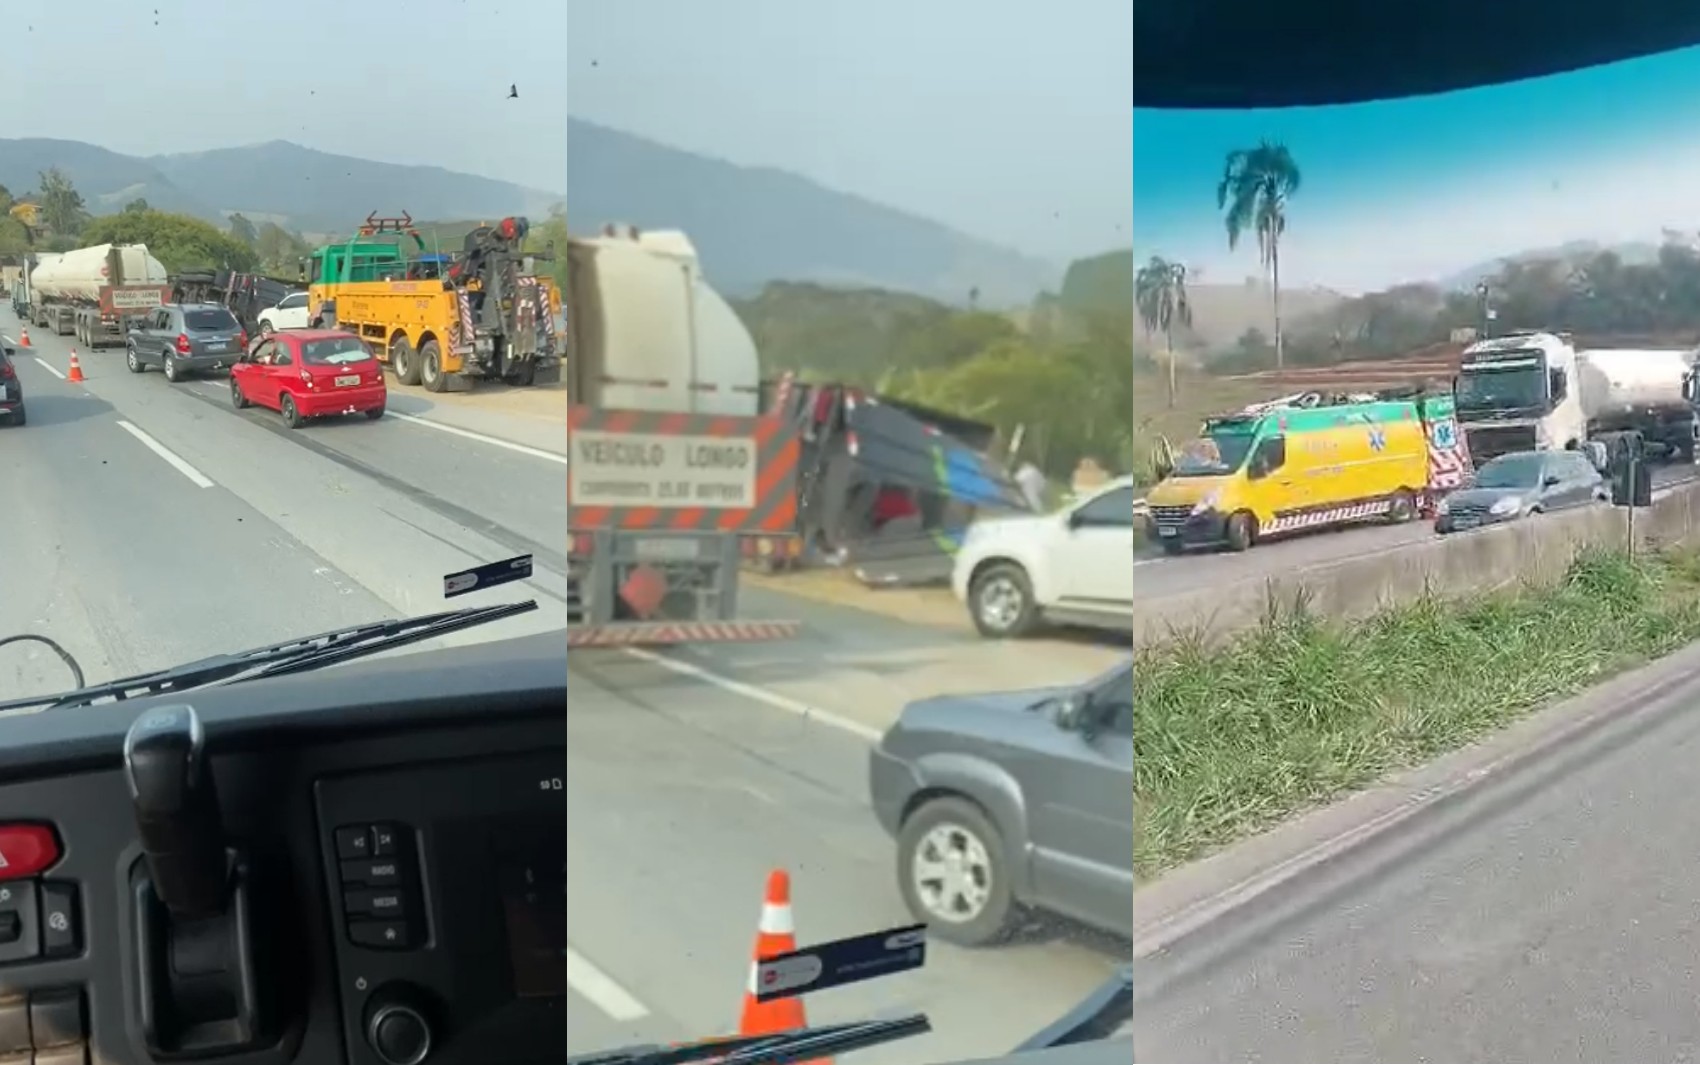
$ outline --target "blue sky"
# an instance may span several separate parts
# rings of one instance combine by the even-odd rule
[[[1286,142],[1299,161],[1305,184],[1290,206],[1289,238],[1283,246],[1283,281],[1361,291],[1403,281],[1436,278],[1500,255],[1577,240],[1658,240],[1662,226],[1700,231],[1700,48],[1588,71],[1459,93],[1347,107],[1214,113],[1135,111],[1133,186],[1136,255],[1159,253],[1191,264],[1207,282],[1234,282],[1259,271],[1254,242],[1230,254],[1214,196],[1226,152],[1266,138]]]
[[[47,137],[83,141],[137,155],[212,149],[284,139],[320,150],[387,162],[432,164],[551,191],[564,191],[567,3],[557,0],[413,0],[408,4],[297,0],[285,5],[247,5],[219,0],[86,0],[73,4],[6,4],[4,73],[0,98],[6,104],[2,138]],[[179,81],[142,73],[156,60]],[[505,100],[509,83],[518,83],[520,99]]]
[[[795,171],[827,186],[930,217],[967,232],[1058,261],[1128,245],[1131,222],[1132,151],[1127,102],[1131,73],[1131,11],[1127,0],[925,0],[714,0],[572,0],[568,103],[572,114],[668,144],[747,165],[766,165]]]

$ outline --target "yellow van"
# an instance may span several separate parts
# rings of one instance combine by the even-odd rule
[[[1324,405],[1259,408],[1206,421],[1200,437],[1173,454],[1163,480],[1147,494],[1149,536],[1172,555],[1191,547],[1223,545],[1242,552],[1263,538],[1370,520],[1409,521],[1427,507],[1434,492],[1462,481],[1462,472],[1454,469],[1464,452],[1457,442],[1450,394]]]

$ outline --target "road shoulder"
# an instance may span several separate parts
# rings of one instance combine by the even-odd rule
[[[1564,757],[1574,746],[1615,724],[1653,719],[1700,683],[1700,644],[1694,644],[1662,659],[1609,680],[1595,689],[1530,715],[1480,743],[1449,754],[1419,768],[1395,774],[1379,784],[1185,866],[1136,890],[1134,901],[1134,958],[1143,958],[1177,947],[1184,939],[1300,877],[1398,829],[1410,829],[1418,819],[1486,785]]]

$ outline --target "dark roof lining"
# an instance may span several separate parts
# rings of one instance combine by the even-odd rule
[[[1323,0],[1134,0],[1132,106],[1154,108],[1242,109],[1351,103],[1463,89],[1559,73],[1700,44],[1700,2],[1679,0]]]

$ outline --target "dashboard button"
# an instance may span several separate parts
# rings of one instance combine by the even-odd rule
[[[351,942],[359,946],[380,949],[406,949],[411,945],[408,924],[400,921],[368,920],[350,920],[348,927]]]
[[[396,890],[350,890],[344,895],[345,909],[350,916],[367,916],[392,919],[398,919],[406,913],[405,899],[402,893]]]
[[[43,954],[49,958],[59,958],[77,955],[80,947],[79,925],[77,903],[77,889],[73,883],[46,881],[41,886]]]
[[[37,886],[34,882],[22,883],[0,882],[0,919],[9,923],[16,921],[16,935],[9,940],[0,940],[0,964],[21,961],[38,957],[41,948],[38,914]]]
[[[0,1056],[19,1054],[27,1055],[32,1049],[30,1030],[30,1017],[27,1002],[21,997],[0,1000]]]
[[[32,877],[55,864],[61,856],[57,839],[51,827],[37,824],[0,823],[0,881]]]
[[[390,887],[400,884],[400,866],[395,858],[347,861],[341,862],[341,878],[344,884],[359,884],[374,888]]]
[[[87,1039],[86,1018],[81,991],[76,987],[33,992],[29,1001],[29,1013],[34,1046],[37,1051],[81,1043]]]
[[[0,944],[13,943],[20,939],[22,932],[22,927],[19,915],[15,912],[0,912]]]
[[[395,856],[398,852],[398,837],[396,826],[387,824],[372,825],[371,831],[373,842],[372,856],[377,857]]]
[[[371,834],[367,828],[360,826],[339,827],[335,831],[335,845],[340,859],[357,859],[371,856]]]

